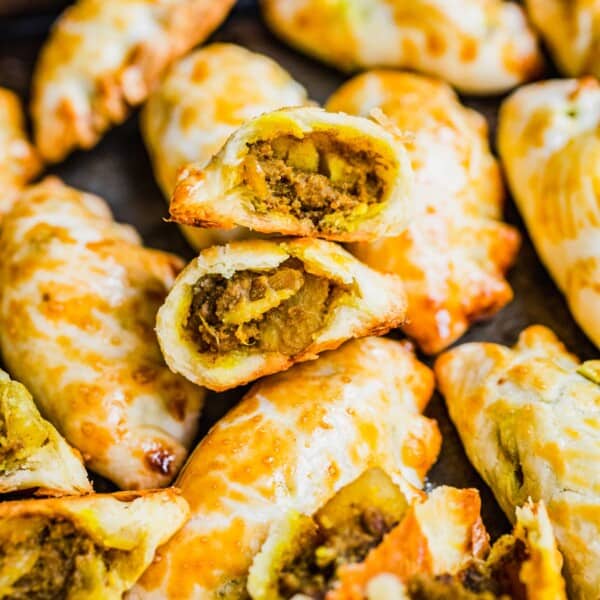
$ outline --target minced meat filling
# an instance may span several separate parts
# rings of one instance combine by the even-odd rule
[[[276,351],[288,355],[297,354],[311,344],[314,334],[323,327],[332,297],[338,287],[327,279],[307,273],[298,259],[289,259],[277,268],[260,271],[245,270],[237,272],[229,279],[219,275],[206,275],[195,284],[186,328],[202,353],[224,353],[249,347],[264,352]]]
[[[376,153],[364,148],[354,148],[326,133],[312,133],[300,139],[289,135],[249,144],[244,164],[244,184],[252,190],[255,210],[262,213],[274,212],[288,214],[301,219],[309,219],[317,226],[327,229],[344,229],[348,225],[347,221],[365,215],[382,203],[386,186],[383,175],[387,168]]]

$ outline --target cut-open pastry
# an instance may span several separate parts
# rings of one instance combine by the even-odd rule
[[[505,101],[500,111],[498,139],[500,153],[514,197],[540,258],[566,297],[574,317],[593,342],[600,348],[600,158],[600,86],[597,80],[589,77],[578,80],[559,80],[542,82],[522,88]]]
[[[367,338],[349,342],[337,350],[323,355],[316,361],[295,366],[285,372],[263,379],[252,388],[237,407],[217,423],[199,445],[176,481],[192,508],[192,517],[186,526],[163,548],[132,594],[132,598],[159,598],[171,600],[194,597],[244,598],[248,570],[273,524],[291,511],[311,515],[340,489],[369,468],[381,466],[409,499],[421,494],[413,486],[421,486],[426,473],[436,459],[442,441],[435,422],[420,415],[433,392],[432,372],[416,359],[405,343],[382,338]]]
[[[218,391],[228,389],[289,367],[292,363],[313,359],[322,351],[335,348],[350,338],[384,333],[403,323],[406,307],[403,285],[399,278],[374,272],[334,243],[311,238],[276,240],[246,240],[206,249],[186,267],[177,279],[157,317],[157,336],[169,368],[196,383]]]
[[[414,173],[413,197],[414,215],[407,229],[398,235],[349,246],[350,251],[372,268],[399,275],[403,280],[408,298],[407,320],[402,329],[427,353],[437,353],[459,338],[473,322],[491,316],[512,299],[512,290],[503,276],[515,259],[519,244],[519,235],[515,229],[501,222],[504,191],[498,166],[489,149],[486,124],[482,116],[462,105],[450,87],[442,82],[414,74],[380,70],[360,75],[346,83],[328,100],[328,110],[368,116],[375,110],[381,111],[383,118],[412,138],[407,147]]]
[[[475,343],[462,345],[441,355],[435,366],[439,384],[470,460],[491,488],[504,511],[511,519],[514,509],[529,498],[545,501],[565,562],[565,572],[570,588],[570,597],[583,600],[596,599],[600,585],[600,472],[597,466],[600,459],[600,361],[591,361],[582,365],[564,347],[549,329],[534,325],[523,331],[516,346],[512,349],[497,344]]]
[[[30,390],[42,413],[74,447],[81,452],[87,466],[123,488],[159,487],[170,483],[183,462],[198,430],[198,418],[205,392],[170,371],[163,361],[154,331],[156,313],[183,263],[175,256],[143,247],[134,229],[115,223],[104,200],[68,187],[55,179],[49,179],[29,188],[3,221],[0,241],[0,343],[4,360],[10,372]]]
[[[324,238],[340,241],[370,240],[400,232],[405,228],[411,207],[411,169],[403,142],[393,133],[373,121],[360,117],[329,113],[317,107],[301,107],[274,111],[260,116],[248,122],[235,132],[208,164],[189,165],[181,174],[171,204],[170,212],[173,220],[181,224],[229,229],[240,225],[259,232]]]
[[[499,93],[535,77],[541,69],[543,63],[535,36],[528,24],[523,9],[515,3],[501,0],[319,0],[261,0],[264,17],[269,25],[280,37],[301,50],[346,71],[382,66],[412,69],[442,78],[466,93],[481,94]]]
[[[5,372],[0,371],[0,493],[35,489],[38,495],[80,494],[92,491],[81,457],[78,452],[71,448],[51,424],[42,418],[26,388],[18,382],[12,381]]]
[[[224,19],[235,2],[230,0],[95,0],[76,0],[58,19],[41,51],[33,78],[32,105],[36,144],[44,159],[54,162],[62,160],[69,152],[77,148],[89,148],[95,145],[106,130],[125,119],[131,106],[142,103],[158,81],[164,69],[173,61],[207,38]]]
[[[194,52],[172,66],[157,89],[149,96],[141,115],[141,129],[152,160],[156,177],[166,197],[170,199],[175,187],[179,169],[192,162],[204,165],[217,153],[230,135],[247,121],[263,113],[284,107],[299,106],[307,103],[307,92],[283,68],[270,58],[233,44],[215,43]],[[203,248],[217,242],[248,235],[248,230],[225,230],[182,227],[183,231],[194,247]]]
[[[124,592],[131,588],[152,560],[157,547],[167,541],[185,522],[189,513],[189,506],[174,488],[163,490],[152,490],[48,499],[13,501],[0,504],[0,596],[7,600],[121,600]]]

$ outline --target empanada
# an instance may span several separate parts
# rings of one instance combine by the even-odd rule
[[[514,508],[530,498],[545,501],[563,555],[572,598],[589,600],[597,598],[600,587],[600,446],[600,377],[594,382],[582,373],[592,378],[592,363],[585,369],[574,356],[570,355],[550,330],[540,326],[534,326],[523,331],[514,349],[494,344],[473,343],[460,346],[444,354],[437,360],[435,368],[440,388],[446,399],[451,417],[458,430],[470,460],[494,492],[499,503],[510,519]]]
[[[45,495],[78,494],[92,491],[81,457],[78,452],[72,449],[49,422],[42,418],[26,388],[18,382],[12,381],[4,371],[0,371],[0,493],[36,489],[36,494]]]
[[[266,112],[288,106],[299,106],[307,103],[307,91],[272,59],[233,44],[216,43],[197,51],[173,65],[155,92],[150,95],[141,115],[141,127],[153,164],[156,177],[166,197],[170,199],[175,187],[178,169],[190,163],[206,164],[220,149],[229,136],[246,121]],[[184,232],[194,247],[201,248],[232,237],[235,232],[183,227]]]
[[[543,82],[520,89],[503,104],[500,112],[498,141],[500,153],[514,197],[540,258],[566,297],[574,317],[593,342],[600,348],[600,85],[594,78],[586,78],[578,80],[559,80]]]
[[[323,355],[317,361],[296,366],[286,372],[264,379],[253,387],[238,406],[214,426],[206,438],[202,440],[176,481],[192,508],[191,521],[158,553],[157,558],[132,593],[132,598],[243,598],[248,569],[266,537],[270,526],[292,510],[311,515],[338,490],[356,478],[366,469],[378,466],[386,471],[409,499],[420,493],[409,484],[420,486],[427,471],[435,461],[440,447],[440,435],[435,422],[420,415],[432,394],[433,375],[403,343],[383,338],[368,338],[349,342],[337,350]]]
[[[61,161],[72,149],[93,147],[106,130],[125,119],[130,107],[144,101],[167,66],[206,38],[224,20],[235,0],[79,0],[60,16],[40,54],[33,78],[32,105],[36,146],[47,161]]]
[[[176,281],[157,317],[157,336],[167,363],[174,372],[180,373],[191,381],[217,391],[225,390],[285,369],[297,362],[316,358],[320,352],[335,348],[350,338],[384,333],[402,323],[406,310],[404,290],[399,278],[378,273],[370,269],[334,243],[311,238],[276,240],[246,240],[206,249],[186,267]]]
[[[474,321],[491,316],[512,299],[512,290],[503,276],[514,260],[519,246],[519,235],[515,229],[500,222],[504,192],[498,166],[489,149],[486,123],[481,115],[461,105],[451,88],[442,82],[413,74],[381,70],[360,75],[345,84],[326,103],[329,110],[364,115],[378,109],[391,124],[413,137],[407,147],[414,171],[413,202],[415,214],[408,228],[401,234],[367,243],[352,244],[348,249],[373,268],[399,275],[405,284],[408,301],[407,321],[402,328],[427,353],[439,352],[460,337]]]
[[[259,232],[324,238],[339,241],[363,241],[396,234],[405,228],[412,203],[411,189],[412,172],[404,145],[396,135],[373,121],[360,117],[329,113],[317,107],[301,107],[273,111],[251,120],[237,130],[208,164],[192,164],[182,171],[171,202],[170,213],[173,220],[181,224],[228,229],[240,225]]]
[[[515,3],[497,0],[261,0],[263,13],[267,23],[277,35],[299,49],[345,71],[382,66],[412,69],[442,78],[465,93],[488,94],[500,93],[535,77],[541,70],[543,63],[535,36],[527,23],[523,9]]]
[[[183,462],[196,433],[204,391],[170,372],[164,363],[153,328],[157,311],[182,264],[176,256],[143,248],[134,229],[114,223],[106,204],[99,198],[68,187],[52,178],[28,189],[3,222],[0,240],[0,343],[4,360],[11,373],[30,389],[43,415],[82,453],[87,466],[124,488],[158,487],[169,483]]]
[[[153,558],[157,547],[167,541],[185,522],[189,514],[189,507],[176,489],[164,489],[39,500],[12,501],[0,504],[0,597],[9,600],[57,599],[80,600],[120,600],[126,590],[132,587]]]

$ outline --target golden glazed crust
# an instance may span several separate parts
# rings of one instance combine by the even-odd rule
[[[141,129],[153,163],[155,175],[166,197],[170,199],[176,184],[178,171],[189,163],[206,164],[220,149],[229,136],[246,121],[266,112],[287,106],[299,106],[308,103],[306,90],[272,59],[233,44],[215,43],[192,53],[171,67],[159,86],[149,97],[141,114]],[[239,236],[243,230],[224,231],[183,227],[185,235],[194,247],[201,248]]]
[[[396,276],[380,274],[368,268],[336,244],[311,238],[285,240],[246,240],[206,249],[182,271],[158,313],[156,331],[165,359],[172,370],[182,374],[191,381],[217,391],[222,391],[288,368],[295,363],[316,358],[323,351],[336,348],[351,338],[382,334],[402,324],[406,310],[406,303],[402,282]],[[307,272],[326,278],[344,289],[347,297],[328,309],[329,313],[323,327],[314,334],[311,344],[295,355],[278,352],[253,351],[244,349],[218,353],[200,352],[197,343],[186,328],[194,293],[194,286],[200,278],[214,273],[229,279],[237,271],[274,269],[290,258],[299,259]],[[290,328],[297,326],[290,321]]]
[[[240,404],[214,426],[192,455],[177,482],[192,509],[192,518],[183,530],[163,549],[132,593],[131,598],[211,598],[218,593],[240,593],[244,588],[248,569],[267,536],[270,525],[292,510],[311,515],[338,490],[355,479],[366,469],[377,466],[383,468],[410,498],[419,493],[409,483],[420,486],[425,474],[437,457],[441,440],[436,424],[420,414],[430,398],[433,383],[432,374],[402,343],[383,338],[367,338],[349,342],[337,350],[323,355],[318,361],[304,364],[263,380],[251,389]]]
[[[367,243],[351,244],[350,251],[373,268],[400,276],[404,282],[408,300],[407,321],[402,328],[426,353],[437,353],[459,338],[473,322],[491,316],[512,299],[512,290],[503,276],[515,259],[520,239],[516,230],[500,221],[504,192],[498,166],[489,149],[486,123],[481,115],[463,106],[449,86],[436,80],[407,73],[379,70],[359,75],[342,86],[328,101],[327,109],[366,116],[378,108],[389,122],[413,138],[407,146],[414,173],[413,202],[416,212],[408,228],[399,235]]]
[[[79,0],[76,4],[65,11],[58,20],[41,52],[34,75],[32,108],[36,145],[45,160],[58,162],[74,149],[93,147],[106,130],[125,119],[130,107],[144,101],[167,66],[202,41],[224,20],[235,0]]]
[[[500,112],[498,139],[500,153],[513,194],[540,258],[566,297],[574,317],[593,342],[600,347],[600,232],[600,87],[599,82],[591,77],[578,80],[559,80],[542,82],[522,88],[505,101]]]
[[[481,94],[499,93],[535,77],[541,70],[542,60],[535,37],[527,23],[522,8],[512,2],[495,0],[262,0],[263,13],[267,23],[276,34],[294,46],[345,71],[383,66],[412,69],[440,77],[466,93]]]
[[[134,229],[114,223],[106,204],[99,198],[68,187],[54,179],[49,179],[29,189],[3,222],[0,245],[0,342],[7,367],[33,394],[43,415],[50,420],[72,445],[81,451],[87,466],[124,488],[156,487],[167,484],[179,469],[197,431],[197,421],[205,392],[170,372],[164,363],[153,331],[157,311],[182,264],[174,255],[143,248]]]
[[[581,375],[579,361],[568,353],[551,331],[541,326],[533,326],[523,331],[513,350],[500,345],[479,343],[466,344],[443,354],[436,362],[435,369],[440,388],[445,397],[451,417],[458,430],[470,460],[492,489],[507,515],[512,518],[514,509],[529,497],[545,502],[565,561],[567,577],[573,599],[596,598],[600,583],[600,519],[600,478],[597,466],[600,455],[598,440],[600,436],[600,385]]]

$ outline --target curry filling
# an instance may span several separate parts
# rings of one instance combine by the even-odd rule
[[[192,300],[185,327],[201,353],[223,353],[250,348],[262,352],[278,352],[288,355],[297,354],[310,345],[316,335],[324,326],[335,299],[344,293],[342,287],[325,278],[308,273],[298,259],[289,259],[275,269],[238,271],[230,278],[212,274],[202,277],[195,285],[192,291]]]
[[[351,230],[356,221],[376,215],[382,209],[390,165],[366,145],[360,146],[341,141],[329,133],[315,132],[302,138],[286,135],[249,144],[247,154],[244,160],[242,184],[251,190],[253,207],[259,213],[276,213],[290,215],[299,219],[310,219],[315,226],[322,230],[341,231]]]

